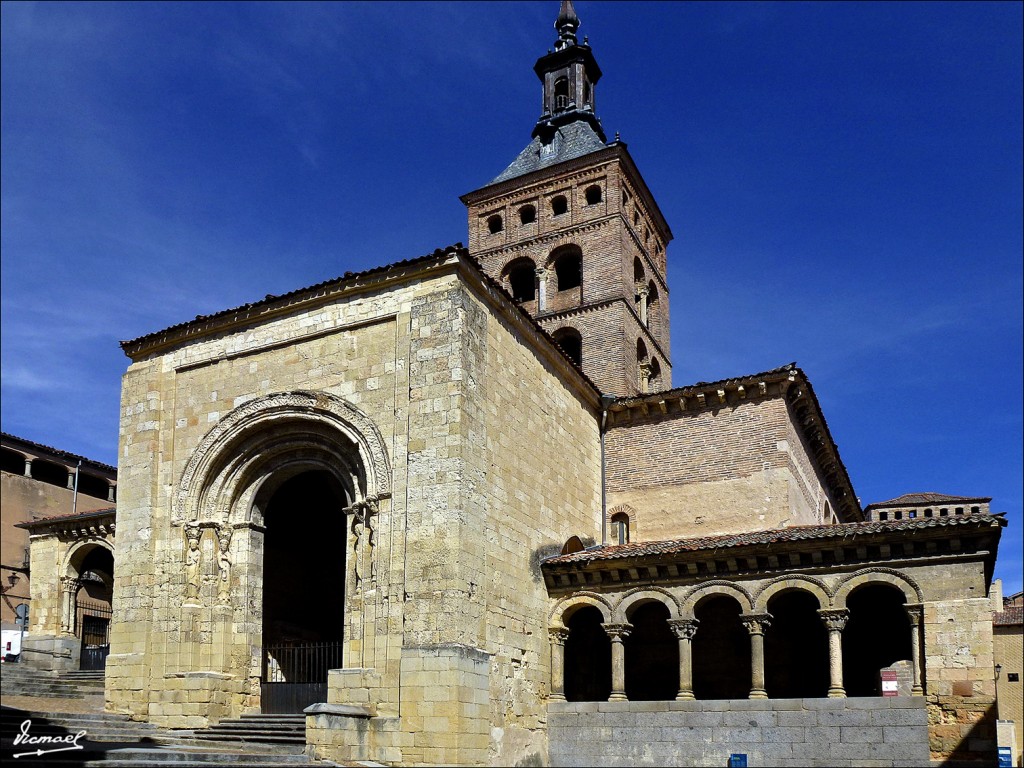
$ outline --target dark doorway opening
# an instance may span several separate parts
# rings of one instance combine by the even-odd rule
[[[349,497],[335,478],[326,471],[308,471],[286,480],[272,495],[264,513],[263,594],[263,643],[264,653],[261,704],[263,713],[299,712],[310,704],[326,701],[327,670],[341,667],[344,620],[346,537],[344,508]]]
[[[910,621],[905,609],[905,596],[899,589],[885,584],[871,584],[855,590],[846,600],[850,615],[842,636],[844,686],[849,697],[881,695],[879,675],[881,669],[901,660],[913,660],[910,633]]]
[[[667,624],[670,614],[668,608],[660,602],[649,602],[638,607],[630,614],[629,621],[634,627],[624,641],[625,667],[625,687],[627,698],[632,701],[674,700],[679,690],[679,658],[678,641]]]
[[[606,701],[610,695],[612,686],[611,671],[611,643],[602,625],[603,619],[601,612],[596,607],[586,606],[575,611],[566,623],[569,633],[565,646],[565,696],[568,701]]]
[[[772,617],[770,626],[765,635],[765,680],[768,698],[815,698],[827,696],[829,687],[828,644],[827,631],[817,612],[820,604],[815,596],[805,591],[793,590],[777,595],[769,601],[768,610]]]
[[[695,698],[704,700],[748,698],[751,687],[750,636],[740,620],[741,607],[735,599],[727,596],[711,596],[699,603],[695,611],[695,618],[701,623],[692,641],[693,682]]]

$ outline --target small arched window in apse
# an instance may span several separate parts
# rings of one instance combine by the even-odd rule
[[[519,210],[519,213],[521,224],[526,225],[536,221],[536,208],[531,204],[522,206]]]
[[[611,527],[613,543],[618,544],[627,544],[630,540],[630,523],[628,515],[620,511],[611,517]]]
[[[495,234],[501,232],[503,229],[503,221],[501,216],[497,214],[490,216],[487,220],[487,224],[490,234]]]
[[[594,205],[600,203],[602,200],[602,191],[600,186],[596,185],[591,185],[585,191],[585,198],[588,205]]]
[[[557,216],[564,215],[568,209],[568,205],[567,198],[563,195],[558,195],[551,200],[552,215]]]

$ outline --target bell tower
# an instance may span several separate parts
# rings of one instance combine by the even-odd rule
[[[605,393],[625,396],[671,388],[671,375],[666,250],[673,234],[628,152],[626,144],[617,138],[609,143],[594,109],[596,86],[602,74],[586,38],[579,44],[576,33],[580,24],[571,0],[563,0],[555,26],[558,36],[553,49],[536,61],[534,70],[542,84],[542,111],[532,131],[532,140],[503,172],[483,187],[460,197],[468,210],[470,251],[488,274],[500,282]]]

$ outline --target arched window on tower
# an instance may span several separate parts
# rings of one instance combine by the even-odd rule
[[[600,203],[602,200],[602,191],[600,185],[590,185],[585,191],[585,198],[588,205],[594,205]]]
[[[647,347],[642,339],[638,339],[636,345],[637,369],[637,384],[638,390],[642,393],[647,393],[650,373],[650,362]]]
[[[515,301],[520,302],[533,301],[536,297],[536,270],[534,262],[528,258],[523,258],[512,261],[505,269],[506,283]]]
[[[536,208],[531,204],[522,206],[519,210],[519,214],[520,220],[523,225],[535,222],[536,220]]]
[[[557,291],[561,291],[579,288],[582,283],[582,254],[577,246],[568,246],[554,259],[557,285]]]
[[[659,319],[658,315],[660,307],[658,290],[654,282],[650,281],[647,287],[646,305],[646,323],[649,329],[657,329]]]
[[[582,339],[580,333],[576,329],[569,327],[563,327],[553,334],[554,339],[570,359],[578,366],[582,366]]]
[[[503,230],[503,221],[501,216],[497,214],[490,216],[487,220],[488,229],[491,234],[495,234]]]
[[[589,107],[593,107],[592,100],[592,93],[593,95],[592,87],[589,80],[584,80],[583,87],[583,96],[584,106]]]
[[[567,108],[569,103],[569,80],[565,77],[561,77],[556,80],[554,90],[555,108],[556,112]]]
[[[551,200],[552,215],[557,216],[564,215],[568,209],[568,203],[567,198],[563,195],[558,195]]]

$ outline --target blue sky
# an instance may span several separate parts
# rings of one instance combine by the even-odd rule
[[[993,509],[1009,514],[997,571],[1011,592],[1022,588],[1022,5],[1018,3],[579,3],[576,8],[605,75],[596,90],[597,111],[610,138],[619,130],[677,237],[668,250],[675,386],[761,371],[796,360],[810,377],[858,493],[865,504],[914,491],[993,496]],[[557,0],[526,3],[2,3],[2,429],[17,435],[116,464],[119,378],[128,364],[117,343],[194,317],[467,239],[465,211],[457,197],[496,177],[526,143],[540,109],[540,87],[531,66],[553,43]]]

